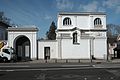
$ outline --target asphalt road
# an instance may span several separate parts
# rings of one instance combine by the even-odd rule
[[[4,65],[0,65],[0,80],[120,80],[120,68],[102,68],[98,67],[98,64],[97,67],[92,66],[88,65],[60,65],[62,66],[58,65],[58,66],[53,65],[49,66],[50,65],[48,64],[41,66],[43,65],[36,65],[38,64],[34,65],[36,64],[29,66],[31,65],[23,65],[25,64],[19,65],[21,64],[17,65],[11,64],[13,65],[7,64],[2,64]],[[49,67],[42,67],[44,66],[48,66]]]
[[[65,69],[67,70],[63,69],[65,70],[37,70],[21,71],[1,71],[0,74],[0,80],[120,80],[120,69]]]

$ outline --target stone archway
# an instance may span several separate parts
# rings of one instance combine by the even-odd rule
[[[14,49],[15,47],[17,58],[18,56],[18,60],[30,60],[31,56],[30,47],[30,42],[29,38],[28,38],[25,36],[19,36],[15,39],[14,43],[15,43]]]

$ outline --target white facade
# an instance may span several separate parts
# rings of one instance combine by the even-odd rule
[[[23,57],[29,57],[31,59],[36,59],[37,55],[36,56],[37,50],[37,40],[36,42],[37,36],[37,30],[38,32],[37,28],[23,28],[19,27],[15,28],[16,27],[10,27],[12,28],[8,28],[8,43],[9,47],[12,47],[16,50],[17,50],[18,47],[20,49],[17,51],[16,52],[16,54],[21,56],[21,57],[25,56]],[[26,43],[26,44],[23,43],[27,42]],[[30,44],[27,43],[28,41],[29,43]]]
[[[106,15],[102,13],[60,13],[58,16],[58,26],[57,24],[59,30],[60,29],[71,29],[75,27],[79,28],[80,29],[94,29],[94,21],[96,18],[100,18],[102,22],[102,29],[106,29]],[[71,25],[63,25],[63,21],[65,17],[66,19],[66,17],[70,18],[72,23]]]
[[[58,42],[55,40],[38,40],[38,59],[45,59],[45,55],[46,57],[45,52],[45,48],[50,48],[50,50],[48,54],[50,55],[47,55],[51,58],[49,59],[58,59]]]
[[[90,59],[94,58],[99,59],[106,59],[107,57],[107,46],[106,27],[106,15],[103,13],[59,13],[58,16],[58,20],[56,34],[57,34],[56,38],[58,39],[54,40],[37,40],[37,28],[8,28],[8,45],[11,47],[15,48],[18,55],[18,56],[23,57],[28,57],[31,59]],[[26,54],[23,54],[24,53]]]
[[[107,45],[106,28],[106,15],[103,13],[60,13],[58,16],[58,24],[57,33],[58,47],[58,54],[61,56],[58,56],[62,59],[89,59],[93,57],[97,59],[106,59],[107,55]],[[76,41],[73,36],[74,32],[76,35]],[[72,42],[75,40],[75,43]]]

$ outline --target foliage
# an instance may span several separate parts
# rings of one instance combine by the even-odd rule
[[[46,36],[48,40],[55,40],[56,39],[56,35],[55,30],[56,30],[56,26],[54,22],[52,22],[50,26],[49,31],[47,31]]]
[[[107,37],[111,37],[118,36],[120,33],[120,26],[118,25],[112,24],[108,24],[107,27]]]
[[[5,23],[9,25],[10,23],[10,19],[5,16],[4,13],[5,12],[0,12],[0,22],[1,22]]]

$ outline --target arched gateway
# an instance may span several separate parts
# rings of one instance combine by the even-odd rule
[[[28,59],[26,60],[30,59],[28,60],[33,59],[31,60],[36,59],[37,59],[37,42],[36,38],[38,29],[34,27],[28,27],[30,28],[26,27],[23,28],[19,27],[16,28],[14,27],[10,28],[8,28],[8,43],[9,47],[13,47],[15,49],[16,55],[17,55],[19,60],[24,60]]]
[[[16,51],[17,57],[18,55],[18,60],[24,60],[28,59],[28,61],[31,57],[30,46],[30,42],[29,38],[28,38],[25,36],[22,35],[18,36],[14,41],[14,45],[15,43],[14,47]]]

